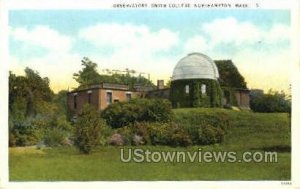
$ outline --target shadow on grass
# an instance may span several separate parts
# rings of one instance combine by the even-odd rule
[[[291,147],[287,145],[274,145],[276,146],[271,146],[259,148],[251,148],[251,150],[260,150],[265,151],[280,152],[284,153],[285,152],[291,152]]]

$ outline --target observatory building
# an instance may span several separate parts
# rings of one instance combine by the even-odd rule
[[[231,60],[213,60],[209,57],[201,53],[191,53],[179,60],[173,71],[170,88],[164,87],[164,80],[157,80],[157,87],[149,86],[132,85],[131,89],[128,85],[123,85],[115,83],[101,83],[89,86],[87,88],[74,90],[68,93],[68,97],[67,102],[69,110],[75,114],[80,113],[84,104],[88,103],[94,105],[98,110],[102,110],[114,102],[128,101],[132,98],[164,98],[170,100],[174,108],[195,107],[230,107],[235,106],[241,109],[249,109],[249,92],[243,77]]]
[[[173,107],[222,107],[222,91],[218,80],[219,78],[219,72],[217,67],[214,61],[209,57],[203,54],[199,53],[193,53],[189,54],[178,62],[173,71],[173,74],[171,80],[170,97]]]

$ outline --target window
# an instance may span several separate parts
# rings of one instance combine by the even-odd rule
[[[206,86],[207,85],[203,84],[201,86],[201,93],[205,95],[206,93]]]
[[[185,93],[188,94],[189,94],[189,85],[186,85],[185,88]]]
[[[91,104],[91,93],[88,93],[88,103]]]
[[[112,102],[112,92],[107,92],[106,94],[106,98],[107,104],[111,104]]]
[[[73,106],[75,110],[77,107],[77,95],[74,95],[73,100]]]
[[[129,101],[131,100],[131,93],[126,93],[126,100]]]
[[[88,103],[91,104],[91,101],[92,91],[88,91],[87,94],[88,92]]]

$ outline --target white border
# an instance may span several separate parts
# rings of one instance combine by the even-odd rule
[[[233,0],[230,1],[226,0],[220,1],[214,0],[212,1],[204,0],[117,0],[30,0],[0,0],[0,22],[1,26],[0,45],[1,48],[0,55],[1,60],[0,65],[0,95],[1,99],[0,104],[0,124],[1,128],[0,137],[1,142],[0,151],[0,168],[1,172],[0,179],[0,188],[52,188],[89,188],[94,187],[113,188],[122,186],[122,188],[166,188],[170,187],[175,188],[216,188],[288,188],[300,187],[300,152],[299,143],[300,129],[299,125],[300,121],[300,94],[300,60],[299,56],[300,52],[299,47],[300,41],[299,37],[300,33],[300,3],[296,0],[291,0],[287,2],[287,0]],[[193,2],[200,3],[247,3],[253,9],[257,8],[255,3],[259,3],[259,9],[287,9],[291,10],[292,16],[292,45],[293,47],[291,71],[292,77],[292,110],[293,108],[292,118],[292,185],[281,185],[281,181],[192,181],[170,182],[171,181],[148,182],[58,182],[8,182],[8,123],[8,66],[8,24],[8,11],[13,10],[32,9],[30,10],[63,9],[75,9],[79,10],[88,9],[111,9],[113,3],[121,3],[119,2],[136,3],[155,3]]]

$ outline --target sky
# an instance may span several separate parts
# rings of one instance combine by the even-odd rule
[[[24,67],[29,67],[39,72],[41,76],[50,78],[50,87],[56,92],[63,89],[70,89],[78,85],[72,77],[73,73],[77,72],[82,68],[81,61],[83,57],[87,57],[98,64],[98,71],[101,72],[105,69],[116,70],[123,70],[127,68],[150,74],[150,78],[156,83],[157,79],[169,80],[172,75],[173,68],[181,58],[192,52],[198,52],[203,53],[215,60],[231,59],[245,78],[249,89],[271,89],[288,91],[290,83],[290,12],[286,10],[208,10],[187,10],[181,9],[159,10],[128,10],[51,10],[47,11],[31,10],[15,10],[9,12],[9,40],[10,70],[17,74],[23,74]]]

